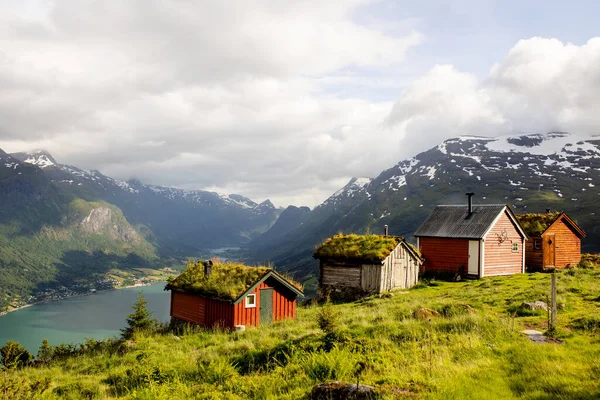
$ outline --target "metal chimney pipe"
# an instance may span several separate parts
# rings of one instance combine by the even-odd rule
[[[208,261],[203,263],[204,265],[204,277],[207,278],[211,275],[212,271],[212,268],[213,264],[211,260]]]
[[[386,225],[388,224],[384,225],[384,236],[388,236],[388,225]]]
[[[474,195],[474,193],[470,192],[468,193],[466,193],[466,194],[468,198],[468,214],[471,215],[473,211],[472,210],[472,198]]]

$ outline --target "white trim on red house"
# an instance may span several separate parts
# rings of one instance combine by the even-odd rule
[[[524,275],[525,271],[525,248],[524,241],[525,243],[525,238],[522,238],[522,272]]]
[[[480,278],[484,277],[485,255],[485,237],[480,240],[480,255],[481,259],[480,270],[480,274],[479,278]]]

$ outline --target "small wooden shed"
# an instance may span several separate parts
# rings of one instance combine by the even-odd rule
[[[168,282],[164,290],[171,290],[170,318],[209,327],[232,328],[236,326],[256,326],[296,316],[296,301],[298,296],[303,296],[301,284],[285,277],[271,269],[263,267],[251,267],[240,264],[228,263],[215,263],[207,262],[190,263],[182,274]]]
[[[468,193],[468,205],[438,205],[415,233],[419,249],[425,259],[421,272],[448,273],[475,278],[487,276],[523,273],[525,269],[525,251],[524,247],[527,236],[509,207],[505,205],[472,205],[472,193]]]
[[[328,294],[333,297],[342,298],[354,297],[368,293],[379,293],[396,289],[413,287],[418,281],[419,268],[422,262],[420,255],[417,249],[400,237],[383,235],[362,235],[350,234],[348,235],[336,235],[324,241],[316,250],[313,256],[320,261],[320,268],[319,289],[320,295]]]
[[[581,239],[587,237],[585,233],[565,212],[548,212],[537,214],[532,213],[517,215],[518,220],[530,239],[526,247],[526,267],[531,270],[539,270],[570,267],[576,266],[581,260]]]

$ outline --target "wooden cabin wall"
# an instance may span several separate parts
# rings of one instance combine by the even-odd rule
[[[358,288],[362,287],[361,282],[361,264],[340,263],[342,262],[337,263],[331,260],[321,260],[321,285],[325,286],[329,285],[337,287],[354,287]]]
[[[173,291],[171,293],[171,311],[170,315],[181,320],[202,325],[205,323],[204,316],[204,309],[203,298],[199,298],[190,294]]]
[[[210,327],[233,328],[233,323],[234,311],[233,306],[230,302],[222,301],[206,298],[205,301],[205,325]]]
[[[571,266],[576,266],[581,260],[581,241],[578,235],[561,219],[561,220],[551,226],[543,235],[545,241],[548,234],[555,234],[554,244],[555,242],[555,268],[563,268]]]
[[[543,269],[543,256],[542,237],[530,237],[528,241],[526,241],[525,248],[525,264],[527,269],[532,270],[539,270]],[[535,249],[535,240],[539,240],[540,244],[538,249]]]
[[[367,292],[373,292],[380,293],[382,284],[383,266],[380,264],[362,264],[361,282],[360,287]]]
[[[216,326],[225,327],[232,327],[233,313],[232,305],[227,302],[205,298],[201,296],[189,293],[171,291],[171,316],[179,319],[185,321],[208,327]]]
[[[249,294],[256,294],[256,306],[251,308],[246,308],[246,303],[244,298],[239,303],[234,306],[234,318],[233,325],[258,326],[260,323],[260,294],[261,296],[260,289],[269,288],[270,286],[263,282],[253,291]]]
[[[272,321],[279,321],[288,318],[296,318],[296,298],[288,297],[284,295],[275,287],[263,281],[251,294],[256,294],[256,307],[250,308],[246,308],[245,299],[242,299],[239,303],[234,306],[234,312],[233,325],[258,326],[260,325],[260,314],[261,294],[260,289],[273,288],[273,314]]]
[[[273,292],[274,299],[273,300],[273,321],[279,321],[290,318],[291,319],[296,319],[296,305],[297,303],[296,298],[287,297],[275,289]]]
[[[395,260],[394,271],[394,279],[392,287],[405,289],[413,286],[418,282],[419,266],[417,260],[401,245]]]
[[[459,272],[461,266],[466,271],[468,264],[469,240],[465,239],[441,238],[419,237],[419,245],[420,251],[425,259],[425,261],[421,266],[421,272]]]
[[[484,249],[484,276],[505,275],[518,273],[522,273],[523,261],[523,240],[518,230],[505,212],[488,233],[485,238]],[[518,242],[518,252],[512,252],[512,243]],[[507,239],[500,242],[499,237],[503,237]]]
[[[381,291],[386,291],[398,288],[409,288],[418,282],[418,276],[419,270],[417,262],[413,257],[406,249],[403,244],[399,244],[384,262],[382,268],[382,280]]]

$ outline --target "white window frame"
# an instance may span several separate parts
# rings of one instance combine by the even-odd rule
[[[518,253],[519,251],[519,243],[515,241],[516,242],[512,242],[511,247],[511,252],[514,253]]]
[[[256,294],[250,294],[246,296],[245,301],[245,308],[256,308]],[[254,299],[253,300],[252,305],[249,301],[250,298]]]

